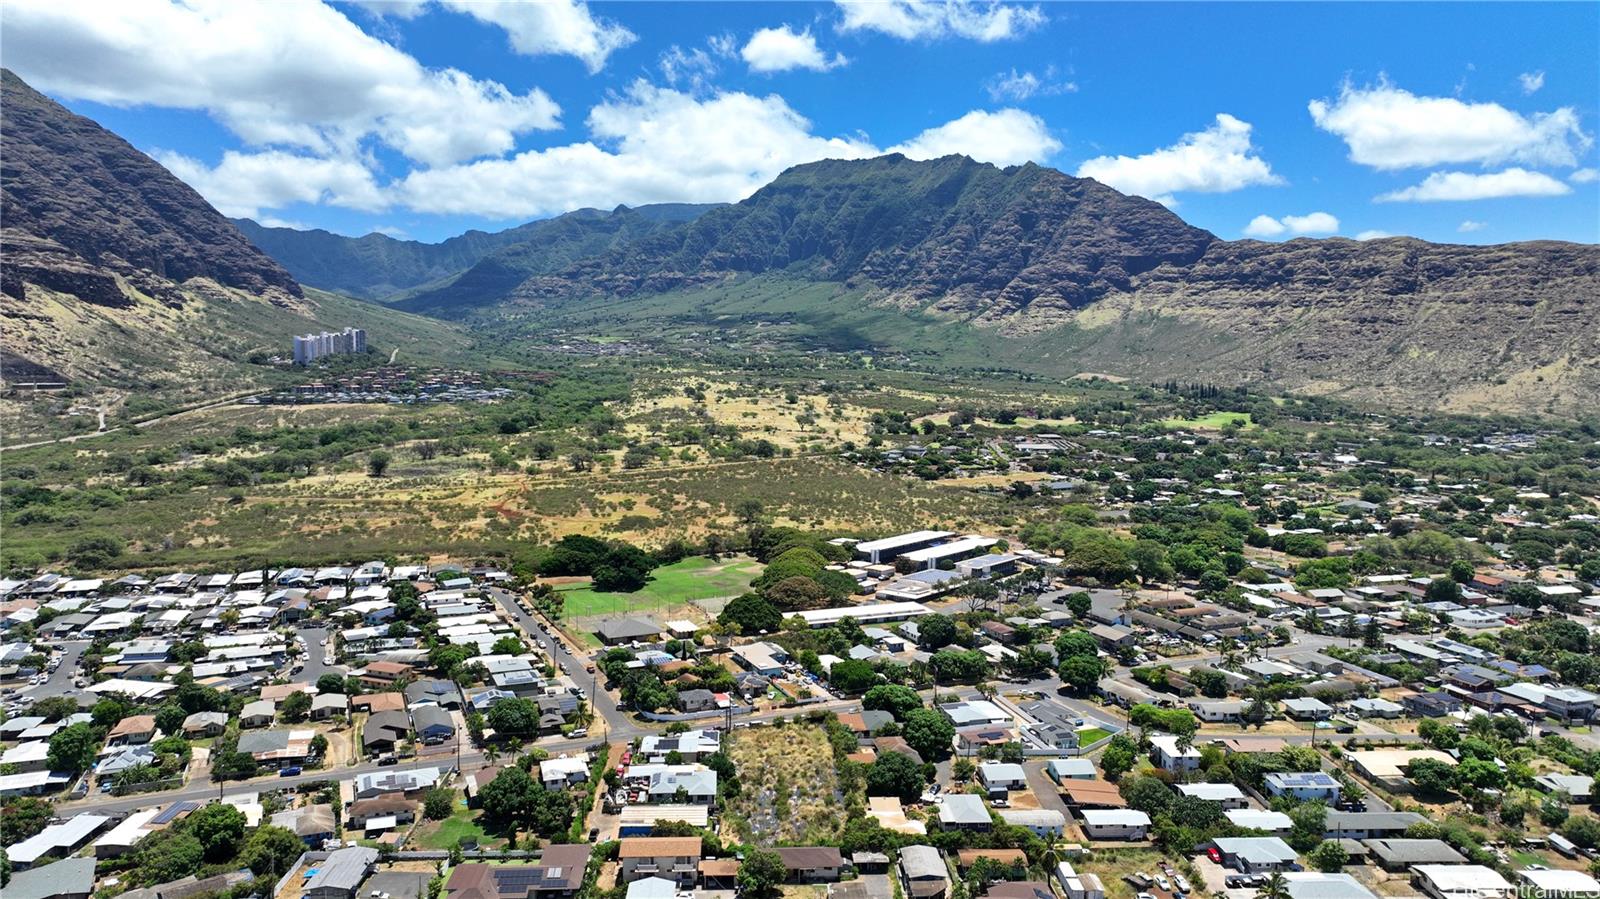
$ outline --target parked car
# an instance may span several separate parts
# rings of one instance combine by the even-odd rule
[[[279,774],[280,777],[289,777],[301,774],[302,770],[301,766],[289,766],[280,769]]]
[[[380,758],[377,763],[380,766],[392,766],[397,764],[399,760],[397,756],[391,755],[387,755]]]

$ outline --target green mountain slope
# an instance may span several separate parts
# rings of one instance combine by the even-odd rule
[[[493,250],[457,275],[394,300],[397,308],[449,317],[459,317],[505,300],[515,288],[532,276],[562,270],[586,258],[600,255],[694,220],[716,206],[684,204],[662,204],[636,208],[620,207],[608,213],[595,210],[582,210],[522,227],[520,240]]]
[[[285,378],[284,372],[249,359],[288,352],[292,335],[317,328],[367,327],[371,346],[416,362],[467,360],[468,336],[457,326],[301,287],[288,272],[256,248],[231,223],[167,170],[89,119],[77,116],[5,71],[0,117],[4,230],[0,234],[4,263],[0,286],[0,375],[8,385],[65,384],[49,393],[18,390],[0,400],[0,429],[10,442],[70,425],[60,414],[74,405],[107,412],[112,423],[130,397],[146,408],[217,399]],[[75,418],[93,428],[96,415]]]
[[[618,240],[632,240],[665,225],[693,219],[712,206],[661,204],[630,209],[622,206],[610,212],[587,208],[493,233],[474,230],[438,243],[401,240],[377,232],[354,238],[319,229],[307,230],[264,226],[249,219],[232,220],[254,244],[279,262],[302,283],[364,299],[388,301],[427,295],[411,308],[438,308],[495,301],[530,275],[565,267],[578,259],[601,253]],[[474,268],[492,256],[480,270]]]
[[[701,329],[761,322],[761,342],[782,334],[826,345],[905,354],[942,364],[995,364],[1056,374],[1096,371],[1141,378],[1203,380],[1343,395],[1395,404],[1471,410],[1587,411],[1600,386],[1600,247],[1557,242],[1485,246],[1441,245],[1403,238],[1359,242],[1340,238],[1273,243],[1219,240],[1158,205],[1035,165],[1002,170],[955,157],[920,163],[894,157],[797,166],[743,202],[519,285],[492,315],[660,335],[669,323]]]
[[[508,296],[511,302],[540,303],[584,297],[639,294],[713,284],[744,275],[772,272],[874,288],[878,299],[909,308],[937,301],[970,301],[1004,305],[1080,305],[1131,285],[1131,278],[1162,265],[1185,265],[1198,259],[1215,237],[1187,224],[1160,205],[1033,164],[1003,170],[954,155],[925,163],[895,155],[860,161],[826,161],[794,167],[738,205],[714,210],[692,223],[635,242],[553,274],[531,278]]]

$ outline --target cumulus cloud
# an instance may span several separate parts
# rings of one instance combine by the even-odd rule
[[[533,2],[518,0],[441,0],[444,7],[498,27],[506,32],[513,50],[522,55],[570,55],[582,60],[592,73],[602,69],[610,54],[635,42],[637,37],[622,25],[594,17],[586,4],[572,0],[540,0]]]
[[[1258,215],[1249,222],[1243,230],[1244,235],[1263,239],[1285,235],[1329,234],[1336,233],[1340,226],[1339,219],[1326,212],[1318,211],[1302,215],[1286,215],[1279,219],[1266,215]]]
[[[1469,233],[1479,231],[1486,227],[1486,222],[1470,220],[1461,221],[1456,230],[1461,233]]]
[[[1251,237],[1266,238],[1281,235],[1287,230],[1286,226],[1273,217],[1264,214],[1255,216],[1242,231],[1245,235]]]
[[[1023,101],[1035,96],[1048,96],[1075,92],[1079,89],[1075,82],[1058,80],[1055,66],[1048,66],[1042,74],[1026,71],[1020,72],[1013,67],[1010,71],[997,74],[986,83],[985,88],[994,102],[1010,101]]]
[[[720,202],[741,200],[792,165],[828,158],[862,158],[884,153],[864,136],[824,137],[812,133],[812,124],[778,96],[727,92],[705,97],[640,81],[592,109],[587,121],[592,140],[499,158],[411,173],[393,187],[397,202],[417,212],[480,215],[500,219],[550,214],[581,207],[660,202]],[[974,113],[925,131],[893,149],[920,158],[959,153],[1002,165],[1045,156],[1059,147],[1038,119],[1016,110]]]
[[[1215,123],[1206,130],[1183,135],[1176,144],[1138,156],[1104,156],[1088,160],[1080,165],[1076,174],[1081,177],[1093,178],[1124,192],[1142,196],[1170,206],[1177,204],[1173,194],[1177,192],[1228,192],[1255,185],[1275,185],[1284,183],[1258,155],[1251,142],[1251,125],[1225,113],[1217,115]]]
[[[963,154],[978,160],[1004,166],[1044,160],[1061,148],[1060,142],[1052,136],[1044,122],[1036,116],[1017,109],[1003,109],[993,112],[976,110],[948,123],[926,130],[910,140],[890,148],[890,152],[900,152],[913,159],[931,159],[952,154]]]
[[[1383,194],[1375,198],[1375,202],[1419,202],[1466,201],[1512,197],[1540,197],[1566,195],[1572,190],[1564,183],[1546,174],[1515,167],[1498,172],[1481,174],[1461,172],[1436,172],[1431,174],[1420,184]]]
[[[1420,97],[1383,81],[1375,87],[1356,88],[1346,84],[1336,100],[1313,100],[1307,105],[1315,125],[1345,140],[1352,161],[1379,169],[1388,170],[1456,163],[1500,164],[1510,162],[1539,165],[1573,165],[1593,140],[1581,130],[1578,112],[1570,106],[1526,116],[1495,103],[1474,103],[1446,97]]]
[[[6,63],[37,87],[56,94],[118,106],[151,105],[205,111],[249,144],[294,146],[326,156],[352,156],[363,139],[372,136],[414,160],[435,166],[511,150],[519,134],[558,126],[559,106],[541,89],[518,95],[497,82],[477,79],[457,69],[430,69],[394,47],[363,32],[343,14],[315,0],[284,0],[269,4],[199,0],[189,3],[84,4],[37,0],[15,0],[0,6],[0,23],[6,31]]]
[[[1571,183],[1583,184],[1593,183],[1600,179],[1600,171],[1595,168],[1584,168],[1573,171],[1567,178]]]
[[[353,4],[377,16],[408,20],[416,18],[426,10],[429,0],[352,0]]]
[[[1538,91],[1543,87],[1545,80],[1545,74],[1542,70],[1529,73],[1523,73],[1518,76],[1524,94],[1530,95]]]
[[[842,31],[874,31],[904,40],[919,40],[955,37],[975,40],[986,43],[1017,38],[1043,25],[1047,19],[1039,6],[1022,6],[986,0],[835,0],[843,18],[839,26]]]
[[[800,69],[824,71],[846,65],[847,59],[841,54],[835,53],[831,58],[819,46],[809,29],[796,32],[786,24],[779,27],[765,28],[756,31],[740,51],[741,56],[753,72],[769,73]]]
[[[1386,238],[1395,236],[1389,232],[1373,229],[1360,231],[1355,237],[1356,240],[1363,241]]]
[[[278,208],[297,203],[313,204],[324,203],[371,212],[385,209],[390,204],[368,168],[358,161],[315,157],[280,151],[254,153],[226,152],[217,166],[209,166],[189,156],[157,149],[154,158],[195,189],[225,216],[259,218],[262,209]]]

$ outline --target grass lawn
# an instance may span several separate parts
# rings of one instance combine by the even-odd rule
[[[561,585],[556,588],[563,596],[563,616],[567,618],[614,614],[661,609],[698,600],[738,596],[762,570],[761,564],[746,557],[713,560],[703,557],[691,557],[673,564],[655,569],[650,582],[641,590],[631,593],[609,593],[596,591],[583,583]]]
[[[462,837],[474,840],[482,847],[500,843],[499,838],[489,836],[477,821],[479,811],[467,808],[463,802],[459,802],[457,808],[450,818],[434,822],[427,822],[418,827],[413,839],[417,845],[430,850],[446,850],[456,845]]]
[[[1094,727],[1088,727],[1077,731],[1079,741],[1079,745],[1085,746],[1090,745],[1100,740],[1110,736],[1112,733],[1102,728]]]
[[[1221,430],[1232,420],[1241,420],[1245,421],[1244,430],[1256,428],[1249,413],[1237,412],[1214,412],[1201,417],[1188,419],[1164,419],[1161,423],[1163,427],[1174,429],[1203,430]]]
[[[1547,859],[1536,853],[1519,849],[1509,849],[1508,854],[1514,863],[1525,868],[1531,865],[1548,865]]]

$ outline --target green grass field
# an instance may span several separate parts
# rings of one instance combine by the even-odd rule
[[[701,557],[693,557],[656,569],[649,584],[635,593],[599,593],[581,582],[556,588],[562,593],[564,618],[576,618],[662,609],[698,600],[735,596],[744,592],[762,569],[761,564],[744,556],[717,561]]]
[[[1088,727],[1078,731],[1079,745],[1083,746],[1087,746],[1107,737],[1110,736],[1110,732],[1104,729],[1096,727]]]
[[[497,838],[489,836],[477,821],[479,811],[467,808],[458,798],[457,808],[452,816],[441,821],[427,823],[418,828],[415,840],[422,848],[432,850],[446,850],[456,845],[461,838],[477,841],[478,845],[487,847],[502,842]]]
[[[1222,430],[1230,421],[1239,420],[1245,421],[1244,430],[1256,428],[1249,413],[1239,412],[1214,412],[1207,415],[1195,418],[1185,419],[1170,418],[1162,420],[1162,426],[1172,429],[1205,430]]]

